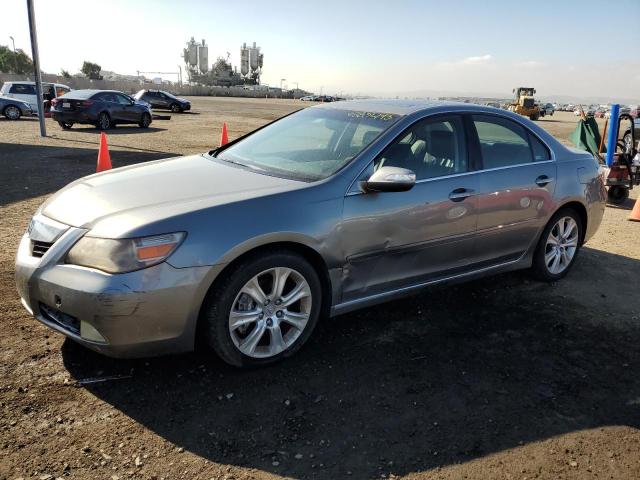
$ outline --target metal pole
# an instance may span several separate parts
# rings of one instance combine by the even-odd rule
[[[613,164],[617,141],[619,125],[619,118],[620,104],[613,104],[610,111],[609,132],[607,145],[606,160],[606,165],[610,168]]]
[[[46,137],[46,130],[43,103],[43,96],[41,75],[39,57],[37,39],[37,35],[33,0],[27,0],[28,15],[32,53],[34,67],[35,83],[36,85],[37,107],[40,129],[40,133],[42,137]]]
[[[16,52],[15,45],[14,37],[10,36],[8,37],[12,40],[14,57],[14,64],[15,72],[17,75],[18,65],[18,61]]]
[[[178,65],[179,71],[179,85],[182,86],[182,69],[180,65]]]

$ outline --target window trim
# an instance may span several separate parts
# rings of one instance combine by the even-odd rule
[[[510,168],[547,163],[556,160],[553,149],[538,135],[525,125],[509,117],[491,112],[470,112],[466,114],[469,118],[469,126],[473,131],[475,138],[474,147],[479,160],[479,171],[495,171]],[[532,159],[531,162],[516,164],[490,168],[484,168],[484,159],[481,151],[479,137],[473,118],[474,115],[479,116],[485,116],[496,117],[503,120],[511,122],[522,127],[527,135],[527,142]],[[549,160],[536,161],[531,140],[529,139],[532,137],[540,141],[549,154]]]
[[[429,118],[437,118],[438,116],[457,115],[461,116],[465,119],[465,123],[467,139],[467,153],[470,157],[473,152],[473,170],[463,173],[454,174],[449,176],[438,177],[416,181],[416,184],[436,180],[483,172],[493,171],[520,167],[528,165],[535,165],[548,163],[557,161],[554,151],[545,140],[527,126],[499,112],[480,110],[481,111],[465,110],[460,111],[437,113],[426,112],[414,121],[398,135],[387,142],[380,151],[380,154],[400,136],[404,131],[420,121]],[[482,157],[479,148],[479,141],[476,130],[471,117],[473,114],[491,116],[509,120],[521,125],[528,133],[538,139],[550,153],[550,160],[513,165],[502,167],[497,167],[490,169],[484,169]],[[360,188],[354,189],[362,175],[378,156],[365,164],[351,180],[344,194],[345,197],[365,194]],[[374,140],[367,148],[374,146],[375,142]]]
[[[472,173],[475,169],[475,160],[471,159],[469,144],[469,137],[468,126],[463,114],[458,112],[446,112],[432,115],[428,115],[420,118],[413,122],[389,142],[383,148],[365,167],[356,177],[355,183],[365,170],[379,159],[389,147],[406,136],[409,131],[416,125],[421,122],[432,121],[436,122],[441,118],[447,118],[456,117],[460,120],[461,130],[464,136],[463,141],[466,157],[466,171],[452,174],[426,178],[422,179],[416,179],[415,185],[430,180],[434,180]],[[351,190],[353,184],[348,188]]]

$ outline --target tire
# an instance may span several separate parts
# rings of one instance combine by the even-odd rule
[[[532,265],[532,274],[541,281],[552,282],[559,280],[568,274],[573,265],[581,247],[584,235],[582,220],[579,214],[572,208],[563,208],[554,214],[544,229],[534,253]],[[562,221],[564,225],[564,236],[558,226]],[[553,238],[559,238],[560,242],[554,242]],[[557,270],[553,267],[557,265]]]
[[[203,309],[202,325],[199,330],[208,347],[212,348],[224,362],[237,367],[252,367],[272,364],[292,355],[300,349],[311,335],[318,321],[322,305],[322,290],[318,274],[310,264],[301,256],[285,251],[271,251],[246,258],[224,275],[209,293]],[[293,294],[295,288],[300,288],[302,297],[286,306],[287,296],[297,297]],[[276,278],[283,279],[280,297],[274,294]],[[232,314],[237,313],[236,320],[241,326],[232,327]],[[257,312],[251,315],[243,314],[247,310]],[[241,290],[253,292],[251,296]],[[252,282],[257,279],[259,288]]]
[[[74,123],[59,121],[58,123],[63,130],[68,130],[72,128],[73,124]]]
[[[142,128],[148,128],[151,123],[151,116],[147,113],[143,113],[141,120],[138,125]]]
[[[609,203],[617,205],[621,205],[628,199],[629,195],[629,189],[622,186],[612,186],[608,188],[607,198]]]
[[[530,120],[535,121],[539,120],[540,116],[540,114],[534,114],[530,116]]]
[[[14,105],[9,105],[4,109],[3,114],[8,120],[19,120],[22,114],[19,108]]]
[[[106,130],[110,129],[113,125],[110,116],[105,112],[101,112],[98,117],[98,119],[97,128],[101,130]]]
[[[630,154],[633,148],[632,140],[632,136],[631,132],[627,132],[624,136],[622,141],[623,147],[623,151],[626,153]]]
[[[182,108],[179,104],[175,103],[172,103],[170,107],[171,111],[175,113],[180,113],[182,112]]]

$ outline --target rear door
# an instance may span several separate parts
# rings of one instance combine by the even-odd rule
[[[556,183],[556,163],[552,158],[550,149],[532,132],[519,123],[500,115],[484,114],[471,116],[475,137],[474,142],[482,160],[482,169],[479,176],[477,245],[481,260],[496,263],[512,261],[518,258],[532,245],[538,231],[544,224],[553,206],[553,195]]]
[[[118,93],[114,93],[115,98],[121,113],[120,113],[122,120],[131,123],[135,123],[139,122],[140,118],[140,113],[134,103],[132,103],[130,98],[122,94]]]
[[[35,85],[31,84],[23,83],[13,83],[9,91],[9,96],[16,99],[29,103],[34,112],[38,112],[38,106]]]

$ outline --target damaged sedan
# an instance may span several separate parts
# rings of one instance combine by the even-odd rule
[[[375,100],[329,103],[295,112],[209,153],[139,164],[81,178],[54,194],[37,211],[19,245],[15,279],[24,307],[40,322],[93,350],[115,357],[136,357],[189,351],[203,343],[226,362],[239,367],[270,364],[293,354],[303,346],[320,320],[409,294],[438,283],[462,281],[516,269],[528,269],[543,281],[557,281],[569,272],[583,243],[595,233],[603,216],[606,195],[598,165],[590,154],[566,148],[534,123],[510,112],[468,104]]]

